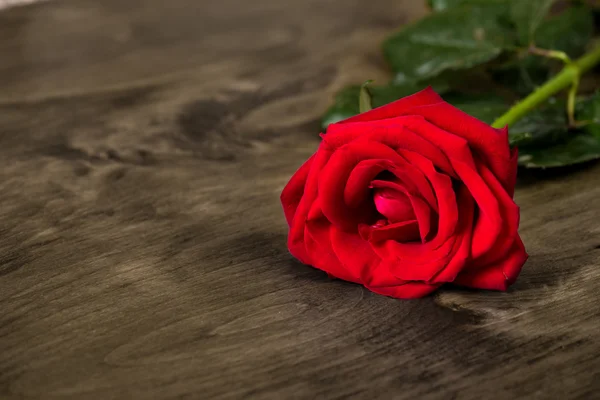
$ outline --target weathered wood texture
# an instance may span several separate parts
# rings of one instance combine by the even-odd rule
[[[328,279],[324,274],[294,261],[285,248],[286,227],[277,196],[288,178],[318,145],[318,118],[336,89],[347,83],[387,76],[377,45],[389,31],[424,12],[420,1],[406,0],[203,0],[76,0],[44,3],[0,12],[0,399],[196,399],[382,398],[387,399],[599,399],[600,379],[600,165],[522,180],[516,196],[522,210],[522,236],[531,255],[518,283],[507,294],[446,288],[423,300],[401,301],[375,295],[358,286]]]

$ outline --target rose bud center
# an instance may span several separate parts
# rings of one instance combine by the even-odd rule
[[[375,189],[373,195],[375,206],[378,212],[383,216],[391,223],[407,221],[416,219],[412,205],[408,197],[403,193],[390,189],[384,188],[382,189]]]

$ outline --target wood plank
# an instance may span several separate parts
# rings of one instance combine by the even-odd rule
[[[395,0],[348,1],[336,0],[173,1],[145,0],[63,0],[0,12],[0,371],[0,398],[115,399],[147,398],[264,399],[322,398],[443,399],[592,399],[600,388],[599,332],[600,250],[600,164],[559,173],[523,174],[516,196],[522,210],[522,236],[531,256],[517,284],[507,294],[447,288],[423,300],[401,301],[375,295],[356,285],[330,280],[322,273],[294,261],[285,248],[286,227],[277,197],[289,177],[318,145],[318,119],[334,92],[344,84],[387,77],[378,46],[385,34],[425,12],[419,2]]]

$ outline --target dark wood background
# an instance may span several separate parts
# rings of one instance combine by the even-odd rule
[[[0,399],[337,399],[589,399],[600,398],[600,164],[558,173],[522,174],[516,198],[522,209],[521,233],[531,256],[519,280],[508,293],[471,291],[450,287],[422,300],[400,301],[373,294],[359,286],[330,280],[321,272],[293,261],[285,246],[286,227],[277,197],[289,176],[318,146],[318,119],[334,92],[345,84],[388,77],[378,43],[390,31],[426,12],[420,1],[406,0],[101,0],[65,0],[0,12]]]

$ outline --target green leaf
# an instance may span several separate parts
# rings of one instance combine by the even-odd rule
[[[565,141],[549,147],[541,148],[519,148],[519,164],[529,168],[542,168],[559,167],[586,162],[600,158],[600,139],[585,133],[574,133]]]
[[[529,113],[509,128],[509,136],[521,137],[523,135],[528,135],[527,146],[546,147],[561,141],[570,134],[568,131],[568,122],[566,114],[566,105],[564,101],[558,101],[552,97],[544,106]]]
[[[565,52],[571,57],[577,57],[583,54],[587,45],[592,37],[594,29],[594,19],[592,11],[588,7],[582,6],[573,6],[557,16],[552,17],[542,23],[537,31],[535,35],[535,42],[537,47],[545,49],[559,50]]]
[[[557,50],[566,52],[572,59],[582,55],[593,34],[593,16],[590,10],[586,7],[573,6],[565,11],[542,22],[535,35],[536,45],[540,48]],[[495,80],[505,87],[510,88],[520,95],[524,97],[551,78],[553,67],[560,66],[561,62],[534,55],[528,55],[524,53],[519,57],[513,58],[499,66],[493,68],[492,73]]]
[[[322,129],[325,130],[328,125],[341,121],[355,115],[359,114],[359,107],[357,99],[359,98],[360,92],[360,86],[351,86],[343,89],[336,94],[334,99],[334,103],[325,113],[321,121]]]
[[[524,133],[516,134],[513,133],[509,134],[509,143],[511,147],[520,146],[525,145],[531,141],[532,137],[533,136],[529,133]]]
[[[585,162],[600,158],[600,93],[577,102],[576,117],[578,121],[588,121],[589,123],[576,130],[569,130],[567,120],[564,101],[556,101],[549,103],[543,108],[527,115],[508,131],[512,134],[518,134],[524,132],[530,132],[533,137],[519,147],[519,163],[529,168],[541,168],[558,167]]]
[[[493,3],[500,4],[508,4],[509,0],[427,0],[427,4],[432,10],[436,12],[459,6],[461,5],[476,4],[480,5]]]
[[[453,92],[443,96],[444,100],[465,112],[489,124],[508,110],[509,106],[503,98],[492,95],[472,95]],[[358,99],[360,95],[361,87],[357,86],[351,86],[342,90],[336,95],[334,105],[329,108],[322,120],[322,126],[324,130],[328,125],[359,114]],[[406,85],[402,86],[394,85],[386,86],[369,86],[368,89],[371,96],[373,106],[378,107],[392,102],[403,97],[413,94],[418,91],[424,89],[427,85]],[[443,84],[437,82],[433,87],[436,92],[440,94],[446,93],[449,88]]]
[[[509,139],[511,146],[547,146],[562,139],[568,134],[567,119],[565,113],[565,103],[553,99],[544,107],[525,116],[509,129]],[[502,97],[491,95],[470,95],[450,93],[443,98],[463,111],[489,124],[509,110],[510,106]]]
[[[383,46],[385,56],[391,65],[395,74],[394,83],[399,84],[421,81],[432,78],[447,70],[464,70],[491,60],[501,54],[504,49],[512,44],[512,32],[505,23],[506,16],[506,7],[499,4],[489,4],[483,5],[466,5],[431,14],[387,39]]]
[[[359,113],[363,113],[372,109],[372,99],[371,94],[367,86],[373,82],[372,80],[368,80],[361,86],[359,96]]]
[[[360,113],[359,104],[359,98],[361,90],[360,86],[355,85],[347,87],[338,92],[334,99],[334,103],[326,112],[321,121],[322,129],[325,130],[329,124],[338,122]],[[372,106],[377,107],[387,104],[401,98],[415,93],[427,87],[427,83],[412,85],[397,85],[375,86],[369,86],[368,90],[371,96]],[[447,85],[442,82],[431,83],[435,91],[440,94],[447,91]]]
[[[434,11],[442,11],[462,4],[466,1],[464,0],[428,0],[428,4],[430,8]]]
[[[513,0],[510,5],[510,11],[511,17],[517,29],[519,36],[519,40],[523,45],[527,45],[533,42],[535,32],[546,16],[555,0]]]
[[[459,93],[451,93],[445,96],[444,95],[444,100],[472,116],[479,119],[484,122],[490,124],[508,110],[509,106],[503,98],[492,95],[470,95]]]
[[[584,123],[582,130],[600,140],[600,92],[596,92],[594,95],[577,103],[576,108],[576,120]]]
[[[434,89],[435,92],[441,95],[449,90],[449,86],[445,81],[437,80],[435,81],[431,81],[413,84],[398,85],[392,84],[376,87],[370,87],[369,89],[373,96],[374,101],[373,104],[375,108],[392,102],[406,96],[411,95],[430,86]]]
[[[550,65],[549,60],[536,56],[528,55],[522,58],[514,58],[490,70],[494,80],[504,87],[510,89],[520,96],[525,96],[531,93],[536,87],[541,85],[547,81],[550,77]]]

